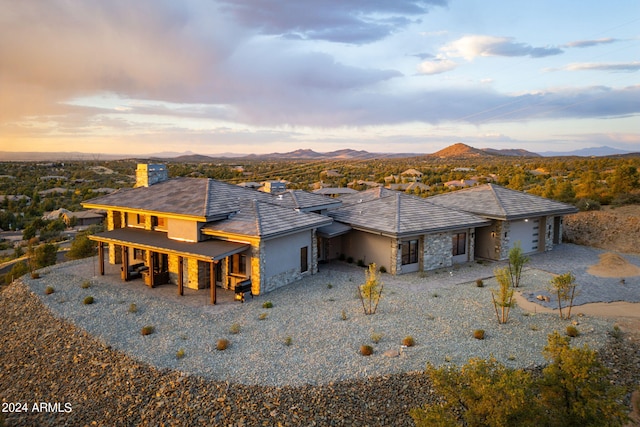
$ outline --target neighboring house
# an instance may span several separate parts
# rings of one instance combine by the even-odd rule
[[[340,256],[350,257],[368,264],[374,262],[380,267],[384,267],[390,274],[398,274],[435,269],[473,260],[475,246],[474,241],[476,228],[489,225],[490,221],[475,215],[449,208],[444,208],[425,199],[379,187],[342,197],[343,206],[329,211],[329,215],[337,222],[348,226],[352,229],[327,239],[331,247],[338,249],[330,255],[330,259]]]
[[[554,244],[561,244],[563,216],[578,212],[574,206],[492,184],[486,184],[475,187],[429,197],[427,200],[443,207],[462,210],[482,217],[492,222],[490,226],[476,230],[475,255],[483,258],[501,260],[508,258],[508,251],[519,241],[524,253],[551,251]]]
[[[312,191],[315,194],[319,194],[332,197],[337,197],[349,194],[354,194],[358,192],[358,191],[351,188],[345,187],[324,187]]]
[[[430,186],[424,184],[420,182],[407,182],[409,183],[388,184],[388,188],[392,190],[411,192],[419,191],[420,192],[425,192],[430,190]]]
[[[478,184],[477,180],[473,179],[467,179],[469,180],[461,179],[461,180],[457,180],[449,181],[444,183],[445,186],[451,188],[459,188],[470,187]]]
[[[407,180],[419,182],[422,179],[423,173],[413,168],[410,168],[401,173],[401,176],[403,180]]]
[[[121,265],[121,275],[124,281],[141,275],[148,286],[166,283],[176,284],[181,295],[185,286],[196,289],[210,288],[211,302],[216,300],[215,287],[234,289],[236,285],[250,285],[252,293],[256,295],[273,290],[317,271],[317,232],[319,228],[331,225],[333,219],[316,213],[335,205],[336,201],[323,196],[291,192],[277,196],[210,179],[194,178],[163,179],[148,186],[144,185],[144,174],[139,169],[137,188],[125,189],[84,202],[83,207],[106,210],[107,214],[107,231],[89,237],[99,243],[100,273],[104,275],[104,246],[109,245],[109,263]],[[141,170],[156,170],[142,165]]]

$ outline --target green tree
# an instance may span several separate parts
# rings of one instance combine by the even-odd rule
[[[544,350],[545,357],[552,362],[543,371],[543,375],[539,383],[540,392],[539,399],[540,405],[544,408],[548,415],[547,425],[552,427],[615,426],[622,426],[626,421],[626,409],[621,402],[624,392],[622,388],[613,385],[607,380],[608,370],[596,359],[596,353],[586,347],[580,348],[571,348],[569,342],[569,338],[561,336],[557,331],[549,336],[548,343]]]
[[[520,281],[523,268],[525,264],[529,262],[529,258],[523,254],[520,242],[518,240],[510,250],[508,255],[509,261],[508,268],[511,280],[512,287],[518,288]]]
[[[563,318],[562,303],[563,301],[568,303],[568,311],[566,317],[568,320],[571,315],[571,311],[573,304],[574,297],[576,296],[576,289],[577,285],[575,282],[575,277],[570,271],[564,274],[556,276],[550,281],[550,290],[557,296],[560,318]]]
[[[77,259],[89,257],[95,255],[97,246],[95,242],[89,239],[87,234],[82,233],[77,235],[73,241],[70,249],[66,255],[67,258],[73,259]]]
[[[34,269],[42,268],[56,263],[57,252],[57,248],[54,244],[46,243],[35,248],[33,261]]]

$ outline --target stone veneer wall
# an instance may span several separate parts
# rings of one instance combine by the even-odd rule
[[[508,221],[496,220],[496,240],[498,247],[498,259],[501,260],[508,259],[509,249],[510,233],[510,224]]]
[[[187,280],[185,286],[192,289],[201,289],[205,286],[200,286],[199,281],[199,264],[197,259],[188,258],[185,266],[182,266],[187,269]]]
[[[124,212],[108,210],[107,215],[107,230],[111,231],[118,228],[122,228],[125,224]],[[113,265],[122,263],[122,253],[121,246],[110,243],[108,245],[108,262]]]
[[[179,262],[179,256],[174,254],[168,254],[168,263],[169,279],[172,284],[178,284]],[[183,260],[183,268],[185,265],[187,260]]]
[[[424,240],[423,265],[423,270],[430,270],[444,267],[448,267],[452,265],[452,257],[451,253],[452,237],[450,233],[446,232],[427,234]]]
[[[401,239],[390,239],[391,246],[390,255],[390,266],[389,273],[394,275],[401,274],[402,269],[401,266],[401,251],[398,250],[398,248],[401,243]]]
[[[261,242],[251,244],[250,272],[251,278],[251,287],[253,295],[259,295],[262,293],[267,292],[264,288],[262,281],[262,274],[265,270],[265,264],[264,249],[263,251],[264,244]],[[227,274],[224,270],[222,274]],[[225,267],[226,269],[226,262]]]

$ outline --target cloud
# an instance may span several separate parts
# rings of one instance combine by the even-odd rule
[[[564,51],[555,47],[536,47],[523,43],[515,43],[512,38],[480,35],[465,36],[446,45],[441,50],[447,55],[453,57],[462,57],[470,61],[477,57],[498,56],[511,57],[524,56],[528,56],[536,58],[561,54]]]
[[[421,62],[418,66],[418,72],[421,74],[431,75],[443,73],[455,69],[458,65],[455,61],[445,58],[426,61]]]
[[[635,62],[621,63],[572,63],[562,67],[563,70],[572,71],[609,71],[630,72],[634,72],[640,70],[640,61],[633,61]]]
[[[600,38],[602,39],[588,40],[580,40],[571,42],[564,45],[562,47],[573,48],[581,48],[590,47],[602,44],[608,44],[613,43],[619,41],[619,40],[612,38]]]
[[[413,21],[407,17],[418,17],[427,13],[432,6],[445,6],[449,0],[410,0],[376,1],[342,0],[338,1],[312,0],[301,1],[295,0],[220,0],[221,9],[230,14],[244,26],[256,29],[262,34],[277,35],[290,38],[359,44],[368,43],[382,39]]]

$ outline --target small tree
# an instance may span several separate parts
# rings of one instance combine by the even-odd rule
[[[365,284],[358,286],[359,297],[360,297],[363,307],[364,313],[366,315],[374,314],[376,312],[378,304],[382,294],[383,284],[380,279],[375,263],[370,264],[368,269],[365,273]]]
[[[57,247],[53,244],[47,243],[37,247],[34,252],[34,265],[35,269],[43,268],[44,267],[55,264],[57,259]]]
[[[96,250],[97,246],[95,241],[90,240],[86,234],[79,234],[73,241],[70,249],[66,256],[71,259],[79,259],[88,257],[96,255]]]
[[[545,357],[551,362],[543,371],[542,377],[539,381],[539,396],[538,401],[548,414],[549,421],[553,420],[552,426],[622,426],[626,420],[626,408],[621,402],[625,392],[622,388],[611,384],[607,378],[608,370],[598,361],[596,352],[587,348],[571,348],[568,337],[563,337],[557,331],[548,336],[548,343],[544,350]]]
[[[509,252],[509,263],[508,268],[512,283],[513,287],[518,288],[519,286],[522,271],[525,264],[529,262],[529,258],[523,254],[521,246],[520,241],[517,241],[514,245]]]
[[[509,315],[510,309],[514,304],[513,297],[514,290],[512,290],[509,270],[506,266],[505,268],[498,268],[493,271],[500,287],[496,297],[496,292],[492,290],[492,298],[496,315],[499,323],[502,324],[507,323]]]
[[[550,291],[557,295],[560,318],[563,318],[562,303],[563,301],[568,302],[568,311],[565,319],[570,319],[574,298],[576,295],[576,289],[577,285],[575,282],[575,276],[570,272],[554,277],[551,281],[551,287]]]

